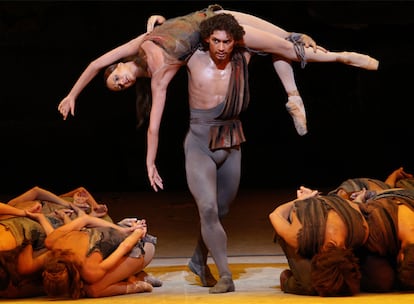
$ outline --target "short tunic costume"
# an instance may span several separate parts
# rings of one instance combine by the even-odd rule
[[[223,8],[217,5],[210,5],[209,7],[203,10],[167,20],[145,36],[144,41],[148,40],[153,42],[162,48],[171,58],[177,62],[186,62],[191,56],[200,46],[200,36],[199,27],[201,22],[206,19],[215,15],[214,12]]]
[[[111,253],[117,249],[120,244],[127,236],[127,235],[111,227],[97,227],[93,228],[85,228],[81,231],[88,233],[89,237],[89,249],[87,254],[88,256],[93,252],[97,251],[101,253],[101,254],[104,259],[108,257]],[[138,258],[145,254],[144,247],[145,243],[151,243],[155,245],[158,239],[152,235],[146,234],[134,247],[128,255],[130,257]],[[119,226],[125,227],[121,225]]]
[[[0,225],[4,226],[8,230],[12,233],[15,238],[17,246],[21,245],[26,241],[30,241],[33,247],[33,250],[36,251],[45,248],[44,243],[45,237],[46,239],[46,234],[42,226],[37,222],[33,220],[26,217],[14,217],[8,219],[0,220]]]
[[[101,253],[103,259],[107,258],[109,255],[117,249],[121,242],[125,239],[126,235],[115,229],[110,227],[97,227],[95,228],[86,228],[81,230],[89,234],[89,249],[87,255],[88,256],[92,253],[97,251]],[[145,253],[143,246],[143,242],[138,242],[137,244],[131,252],[129,256],[138,258]]]
[[[302,224],[302,228],[298,236],[298,245],[299,243],[298,253],[302,256],[310,258],[317,253],[324,243],[324,239],[326,226],[326,221],[329,210],[334,210],[341,218],[347,227],[348,232],[345,242],[346,248],[357,248],[363,245],[366,237],[365,220],[361,213],[350,205],[347,200],[334,195],[313,197],[303,200],[298,200],[295,204],[296,212],[298,219]]]
[[[366,219],[369,226],[369,237],[359,257],[361,262],[361,267],[362,275],[368,278],[361,282],[361,289],[370,292],[388,292],[396,289],[396,282],[397,256],[401,247],[401,243],[398,237],[398,206],[404,204],[412,210],[414,210],[414,191],[406,189],[388,189],[378,193],[375,197],[359,205],[361,211]]]
[[[396,187],[401,188],[407,189],[414,190],[414,178],[405,178],[398,180],[396,183]]]
[[[354,179],[349,179],[340,184],[336,189],[330,192],[330,194],[335,193],[337,193],[339,189],[341,189],[348,193],[350,193],[360,191],[364,189],[369,190],[383,190],[392,188],[389,185],[382,181],[377,179],[369,178],[352,178]]]
[[[372,199],[360,205],[360,208],[366,218],[370,228],[370,235],[366,244],[366,246],[369,250],[382,256],[391,256],[396,257],[399,251],[401,243],[398,239],[398,206],[403,204],[413,210],[414,210],[414,191],[406,189],[389,189],[379,193]]]
[[[0,225],[2,225],[13,234],[14,238],[15,236],[17,246],[22,245],[24,241],[29,241],[32,245],[34,251],[40,250],[45,248],[44,243],[46,236],[46,234],[42,226],[36,221],[26,217],[13,217],[8,219],[0,220]],[[63,222],[60,218],[55,215],[54,211],[57,210],[67,208],[57,203],[46,201],[39,201],[42,206],[42,212],[53,226],[53,228],[57,228],[63,224]],[[19,209],[19,203],[15,206]]]

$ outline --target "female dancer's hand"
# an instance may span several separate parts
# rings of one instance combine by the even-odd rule
[[[147,33],[151,32],[156,26],[161,24],[165,22],[166,19],[163,16],[159,15],[153,15],[149,17],[147,23]]]
[[[44,214],[40,212],[41,213],[37,212],[31,212],[26,210],[26,217],[27,217],[38,222],[40,222],[41,218],[46,218]]]
[[[307,188],[303,186],[301,186],[297,191],[297,198],[300,199],[305,199],[311,197],[317,196],[319,193],[319,191],[318,190],[314,190]]]
[[[162,179],[158,173],[156,166],[155,167],[155,164],[151,166],[148,166],[148,176],[150,183],[151,187],[155,190],[154,191],[158,192],[158,187],[163,190],[163,183]]]
[[[134,226],[134,230],[142,230],[144,234],[142,235],[145,236],[147,232],[147,226],[146,221],[145,219],[141,219],[136,222]]]
[[[73,116],[74,116],[75,104],[75,99],[69,96],[67,96],[60,102],[58,106],[58,110],[62,115],[64,120],[66,120],[66,119],[69,114],[69,113]]]
[[[106,215],[107,215],[108,211],[108,207],[104,204],[98,204],[98,206],[91,211],[90,214],[92,216],[98,217],[102,217]]]
[[[68,209],[65,208],[61,209],[55,210],[55,215],[59,218],[65,222],[69,218],[70,220],[70,217],[75,211],[71,209]]]
[[[42,211],[42,207],[41,203],[37,202],[35,202],[34,205],[27,208],[25,208],[26,213],[27,212],[36,213],[40,213]]]

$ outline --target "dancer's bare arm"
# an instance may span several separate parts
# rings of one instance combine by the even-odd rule
[[[20,209],[15,207],[8,204],[0,203],[0,215],[5,215],[22,216],[26,216],[26,212],[24,209]]]
[[[298,246],[297,237],[298,232],[301,227],[301,225],[293,211],[295,200],[282,204],[275,209],[269,216],[270,221],[277,235],[284,239],[286,243],[295,248],[299,247]]]
[[[19,273],[23,275],[27,275],[32,274],[41,270],[42,270],[47,261],[49,257],[49,252],[47,251],[35,256],[33,254],[33,248],[31,244],[25,246],[18,256],[17,263],[17,268]]]
[[[160,47],[150,41],[147,41],[141,45],[147,55],[147,61],[151,76],[152,107],[151,108],[149,124],[147,132],[147,156],[146,160],[148,177],[152,188],[158,192],[158,188],[163,189],[163,183],[161,178],[158,173],[155,163],[158,147],[159,129],[165,105],[167,88],[171,80],[176,74],[181,67],[182,63],[171,64],[166,62],[166,54]]]
[[[399,180],[407,178],[412,178],[413,176],[413,175],[404,171],[403,167],[400,167],[392,172],[387,178],[384,182],[392,187],[395,187],[395,185]]]
[[[13,199],[12,199],[7,203],[10,205],[14,206],[18,203],[29,201],[39,200],[43,200],[50,201],[56,203],[65,207],[69,207],[69,203],[60,197],[49,191],[45,189],[35,186],[29,190]]]
[[[59,111],[62,115],[65,121],[67,117],[70,113],[74,117],[75,111],[75,103],[76,99],[81,92],[98,73],[101,69],[123,58],[136,54],[143,40],[145,33],[136,38],[108,52],[91,62],[83,72],[74,85],[67,96],[59,103],[58,108]]]
[[[112,268],[117,265],[122,258],[133,249],[138,242],[144,237],[147,231],[146,225],[138,228],[138,227],[127,237],[122,241],[114,252],[99,264],[100,268],[106,271],[110,270]]]

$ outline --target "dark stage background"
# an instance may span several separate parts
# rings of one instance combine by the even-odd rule
[[[310,63],[303,70],[295,63],[296,78],[307,110],[309,134],[303,137],[297,135],[290,117],[284,107],[286,96],[268,57],[255,57],[250,64],[251,106],[242,116],[247,140],[243,147],[241,188],[273,188],[296,187],[302,184],[317,188],[334,186],[346,178],[365,176],[383,179],[395,168],[402,166],[414,173],[411,148],[413,136],[412,116],[414,3],[406,1],[375,2],[371,1],[315,1],[220,1],[224,8],[247,12],[264,18],[290,31],[307,33],[321,45],[331,50],[349,50],[368,54],[380,60],[380,69],[375,73],[336,63]],[[35,184],[59,193],[81,185],[92,191],[151,191],[146,177],[145,158],[145,129],[135,130],[134,90],[118,93],[109,92],[103,84],[101,75],[92,81],[77,100],[76,116],[63,121],[56,108],[88,63],[100,55],[145,31],[147,17],[154,13],[173,17],[203,8],[215,2],[195,1],[118,1],[32,2],[0,2],[0,34],[2,69],[0,97],[1,193],[21,193]],[[182,144],[188,122],[186,73],[183,68],[170,84],[160,137],[160,145],[157,165],[165,184],[165,191],[186,189]]]

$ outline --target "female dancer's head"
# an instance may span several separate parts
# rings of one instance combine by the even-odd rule
[[[81,266],[74,262],[72,258],[72,252],[68,250],[53,250],[43,272],[43,282],[46,294],[55,297],[70,297],[74,299],[78,299],[84,295],[83,286],[83,282],[80,276],[79,270]]]
[[[108,88],[113,91],[120,91],[128,88],[132,86],[136,81],[136,77],[133,72],[133,62],[129,61],[123,62],[124,61],[114,64],[110,65],[105,71],[104,76],[105,81]]]
[[[9,284],[17,285],[21,277],[17,269],[17,263],[18,257],[20,253],[27,244],[25,243],[13,249],[0,252],[0,291],[6,290],[9,286]]]
[[[137,55],[124,58],[118,62],[111,65],[107,67],[104,73],[104,80],[106,85],[110,90],[115,91],[120,91],[126,89],[130,87],[135,83],[137,78],[144,77],[148,77],[147,69],[148,69],[146,57],[144,51],[140,48]]]
[[[128,57],[123,59],[122,62],[115,63],[107,67],[104,73],[104,80],[107,87],[113,91],[120,91],[128,88],[135,84],[136,90],[136,103],[137,123],[137,127],[140,127],[149,115],[152,104],[152,98],[150,82],[150,78],[148,77],[146,56],[142,49],[140,49],[137,56]]]

